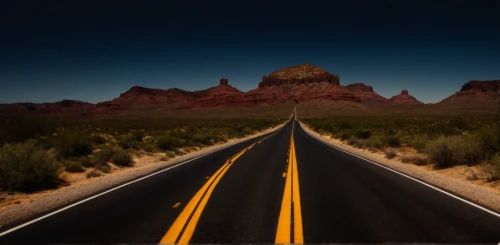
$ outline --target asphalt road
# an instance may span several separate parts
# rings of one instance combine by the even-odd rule
[[[500,240],[500,218],[485,211],[403,176],[329,146],[308,135],[298,124],[291,121],[280,130],[221,150],[103,195],[1,236],[0,244],[65,243],[142,243],[351,243],[486,243],[497,244]],[[1,233],[16,226],[0,229]]]

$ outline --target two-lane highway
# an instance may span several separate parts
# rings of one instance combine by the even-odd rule
[[[324,144],[306,133],[295,120],[291,120],[280,130],[227,148],[164,171],[85,202],[25,226],[10,227],[1,231],[0,243],[18,244],[37,243],[155,243],[173,244],[200,243],[376,243],[384,242],[431,243],[500,243],[500,215],[492,214],[402,175]]]

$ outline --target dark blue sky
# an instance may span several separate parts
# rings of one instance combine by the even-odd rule
[[[374,86],[375,91],[388,98],[405,89],[424,102],[436,102],[457,91],[467,80],[500,79],[500,1],[475,0],[471,1],[449,0],[370,1],[366,0],[322,1],[243,1],[189,1],[185,0],[147,1],[34,1],[18,0],[1,2],[0,9],[0,103],[23,102],[51,102],[63,99],[74,99],[92,102],[110,100],[134,85],[158,88],[176,87],[187,90],[200,90],[216,85],[221,77],[227,77],[230,84],[243,91],[256,88],[262,76],[280,68],[303,63],[317,65],[339,76],[343,85],[356,82],[361,82]]]

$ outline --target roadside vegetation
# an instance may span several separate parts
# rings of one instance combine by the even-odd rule
[[[493,117],[441,116],[384,117],[369,117],[351,116],[349,117],[306,119],[301,120],[318,133],[339,139],[352,146],[375,152],[381,152],[385,154],[386,158],[391,159],[398,157],[403,163],[412,163],[418,165],[431,165],[437,169],[449,168],[457,165],[478,166],[482,169],[488,181],[500,180],[500,125],[497,119]]]
[[[43,118],[14,118],[0,118],[0,191],[15,192],[31,192],[58,187],[65,183],[62,173],[82,173],[88,178],[98,177],[112,172],[113,166],[120,168],[130,167],[134,165],[133,156],[139,156],[145,154],[161,154],[164,160],[204,147],[224,142],[232,138],[241,138],[277,125],[282,121],[267,119],[174,119],[170,118],[140,119],[115,119],[76,121],[70,120],[59,120]]]

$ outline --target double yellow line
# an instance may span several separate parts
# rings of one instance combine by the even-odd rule
[[[293,244],[303,244],[304,240],[303,237],[302,218],[300,198],[300,194],[298,174],[293,132],[294,130],[294,123],[293,123],[290,141],[290,148],[289,155],[286,178],[285,187],[277,229],[275,241],[275,244],[291,244],[292,236],[292,230],[293,232]],[[293,222],[293,228],[291,227]]]
[[[177,218],[159,243],[162,244],[188,244],[193,234],[200,217],[212,193],[219,181],[236,160],[240,157],[247,151],[257,144],[276,134],[274,133],[256,142],[242,150],[225,162],[225,163],[202,187],[189,202]]]

